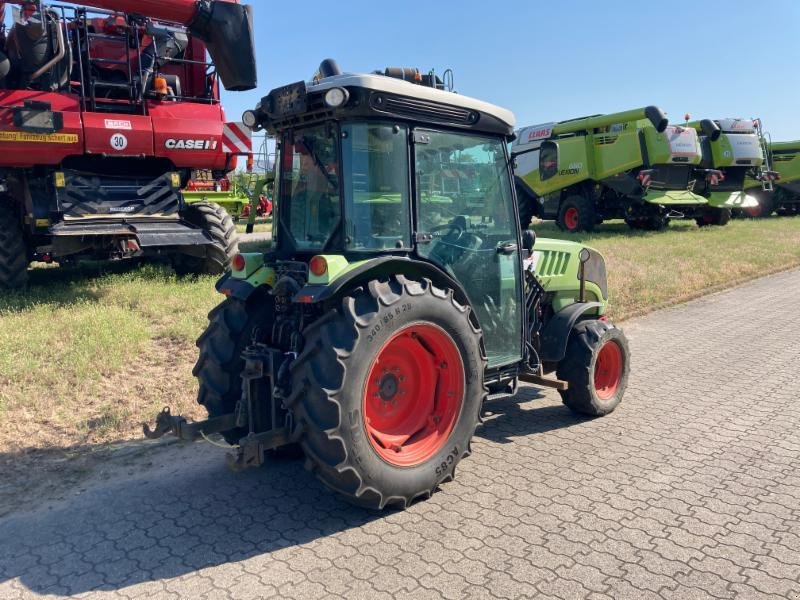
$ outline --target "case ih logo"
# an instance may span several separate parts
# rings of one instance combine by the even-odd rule
[[[171,138],[166,140],[165,147],[169,150],[215,150],[218,146],[218,140],[198,139],[175,139]]]

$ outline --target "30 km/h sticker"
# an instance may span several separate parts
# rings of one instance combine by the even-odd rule
[[[15,142],[38,143],[73,144],[78,143],[80,137],[76,134],[37,134],[22,132],[0,131],[0,142]]]
[[[120,133],[116,133],[111,137],[110,144],[113,149],[117,151],[122,151],[126,149],[128,145],[128,140],[126,136]]]

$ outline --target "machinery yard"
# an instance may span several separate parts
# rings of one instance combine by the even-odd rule
[[[770,56],[748,56],[735,43],[713,69],[676,69],[678,53],[650,52],[658,9],[645,4],[636,11],[585,2],[578,12],[550,3],[515,7],[515,22],[569,23],[575,44],[564,44],[558,27],[541,27],[533,49],[527,36],[499,34],[510,22],[500,11],[455,11],[430,3],[421,22],[447,22],[435,35],[389,36],[380,22],[389,6],[342,4],[333,14],[245,0],[0,0],[0,599],[19,600],[44,596],[169,599],[362,598],[800,599],[800,502],[796,312],[800,283],[800,137],[794,112],[785,105],[798,85],[785,77],[782,96],[728,86],[734,72],[794,69],[790,13],[800,20],[800,7],[783,0],[787,18],[754,33]],[[752,11],[715,1],[692,10],[695,22]],[[701,57],[720,50],[708,36],[693,36],[692,53]],[[536,77],[525,76],[521,61],[533,59]],[[683,36],[670,32],[673,51]]]

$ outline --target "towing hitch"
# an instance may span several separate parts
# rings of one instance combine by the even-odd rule
[[[150,428],[148,424],[142,424],[145,437],[149,439],[158,439],[167,434],[171,434],[184,441],[194,441],[200,439],[201,437],[228,430],[236,427],[236,415],[233,413],[199,422],[188,422],[183,416],[173,416],[169,407],[165,407],[157,417],[154,430]]]
[[[243,354],[245,365],[242,375],[244,393],[234,412],[196,422],[189,422],[185,417],[172,415],[169,407],[165,407],[158,415],[153,429],[147,424],[143,424],[144,436],[149,439],[158,439],[169,433],[183,441],[194,441],[212,434],[238,429],[247,431],[227,455],[227,463],[232,470],[237,471],[262,465],[265,461],[266,452],[296,441],[290,433],[293,429],[290,415],[281,409],[281,392],[273,383],[279,379],[288,366],[283,355],[261,344],[251,344]]]

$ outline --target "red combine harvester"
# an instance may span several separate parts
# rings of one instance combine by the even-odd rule
[[[236,230],[231,219],[220,207],[207,203],[186,204],[180,194],[194,169],[206,169],[220,177],[234,168],[237,157],[253,151],[246,127],[227,122],[220,101],[220,84],[233,91],[250,90],[257,84],[251,7],[224,0],[90,0],[86,3],[51,4],[40,1],[0,2],[0,18],[5,16],[7,4],[13,4],[13,25],[0,31],[0,287],[22,287],[27,281],[27,270],[31,261],[67,263],[81,258],[109,259],[166,254],[180,274],[222,273],[237,250]]]

